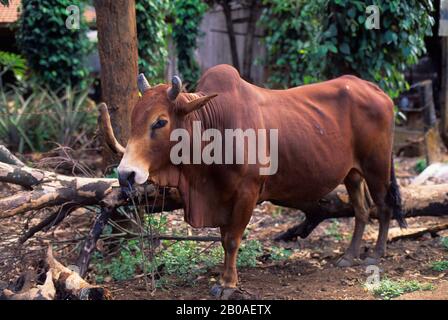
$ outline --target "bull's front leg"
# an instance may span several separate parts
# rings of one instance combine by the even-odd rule
[[[224,250],[225,255],[224,260],[224,269],[220,281],[221,286],[224,288],[236,288],[238,283],[237,264],[237,258],[238,252],[244,231],[246,225],[242,226],[224,227],[221,228],[221,240]]]
[[[216,297],[223,299],[228,299],[236,289],[238,284],[237,261],[238,252],[244,231],[251,217],[256,201],[255,197],[246,198],[244,199],[239,199],[236,203],[229,222],[227,225],[220,228],[221,234],[221,240],[224,250],[225,255],[224,260],[224,269],[220,280],[220,284],[213,286],[211,293]]]

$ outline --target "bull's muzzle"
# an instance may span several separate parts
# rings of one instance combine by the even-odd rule
[[[127,169],[123,169],[118,171],[118,178],[120,186],[124,193],[125,192],[129,192],[133,189],[132,188],[135,183],[135,175],[136,175],[135,171]]]

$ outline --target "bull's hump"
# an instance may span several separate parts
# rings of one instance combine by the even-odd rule
[[[211,92],[222,92],[229,91],[233,89],[236,89],[242,80],[238,71],[232,66],[225,64],[221,64],[212,67],[207,70],[202,76],[199,82],[198,87],[198,91]]]

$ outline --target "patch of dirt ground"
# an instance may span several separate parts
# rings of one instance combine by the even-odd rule
[[[277,235],[301,221],[304,217],[299,211],[276,207],[268,203],[264,203],[256,208],[248,229],[248,239],[259,240],[263,246],[263,256],[259,258],[255,267],[239,268],[239,276],[242,288],[262,299],[377,299],[374,295],[366,289],[365,285],[373,271],[362,265],[346,268],[337,268],[332,264],[343,252],[347,246],[353,229],[354,219],[342,219],[325,221],[314,230],[308,238],[286,243],[278,243],[271,240]],[[43,257],[48,244],[52,244],[57,258],[67,265],[75,263],[82,237],[87,234],[94,216],[93,212],[81,208],[75,212],[54,230],[45,233],[40,232],[22,246],[18,246],[17,242],[24,229],[34,224],[44,216],[45,212],[34,212],[29,215],[2,220],[0,227],[0,287],[14,281],[21,273],[34,266],[39,258]],[[431,269],[432,262],[448,259],[448,251],[440,243],[441,236],[448,236],[447,229],[435,236],[428,233],[417,239],[389,242],[387,254],[379,266],[380,277],[395,280],[412,280],[431,284],[433,289],[429,291],[418,291],[403,295],[398,299],[448,299],[448,271],[438,272]],[[168,284],[154,291],[146,290],[144,278],[138,274],[132,280],[116,281],[108,280],[105,284],[111,291],[114,299],[211,299],[209,292],[211,287],[217,281],[222,265],[218,265],[198,276],[191,282],[186,283],[174,277],[170,278]],[[218,235],[218,229],[195,230],[184,223],[182,212],[166,213],[168,221],[167,235],[174,232],[179,235]],[[409,226],[408,230],[400,230],[393,220],[389,238],[405,233],[411,233],[431,226],[448,223],[448,217],[442,218],[421,217],[408,219]],[[366,252],[374,246],[378,228],[377,222],[373,221],[366,229],[362,251]],[[266,258],[272,245],[290,250],[293,254],[287,260],[278,260]],[[402,161],[398,173],[402,172],[402,185],[406,183],[409,171],[401,168],[414,164]],[[0,187],[0,196],[14,192],[9,186]],[[95,276],[92,270],[87,279],[93,283]]]
[[[291,243],[271,243],[300,251],[286,260],[273,262],[262,261],[254,268],[239,268],[240,287],[262,299],[377,299],[374,295],[365,288],[366,280],[374,273],[362,265],[346,268],[337,268],[332,264],[343,252],[348,243],[347,235],[351,234],[352,221],[348,219],[338,225],[344,240],[339,240],[326,233],[332,222],[324,222],[306,239]],[[439,299],[448,300],[448,273],[432,271],[431,264],[435,261],[446,259],[445,249],[441,246],[439,237],[433,238],[429,236],[415,240],[401,240],[389,243],[387,256],[382,260],[379,266],[380,276],[395,280],[412,280],[432,284],[434,289],[430,291],[419,291],[401,296],[400,299]],[[209,291],[218,278],[221,265],[200,276],[192,283],[159,289],[154,292],[147,292],[142,278],[124,282],[114,282],[107,285],[117,299],[211,299]],[[277,234],[276,228],[283,230],[286,226],[274,223],[277,227],[267,229],[249,238],[265,240],[272,238]],[[373,224],[366,233],[364,250],[373,249],[377,225]],[[431,218],[409,219],[410,229],[435,223]],[[396,226],[391,233],[400,234],[399,230]],[[264,240],[264,247],[272,244]]]

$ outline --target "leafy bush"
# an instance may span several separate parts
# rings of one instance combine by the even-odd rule
[[[168,0],[136,0],[136,7],[137,31],[138,41],[139,71],[144,73],[151,83],[159,83],[163,81],[164,73],[165,61],[167,57],[167,48],[166,37],[168,30],[168,26],[165,22],[165,18],[170,10],[171,2]]]
[[[383,299],[388,300],[399,296],[406,293],[417,291],[424,291],[433,290],[433,285],[426,283],[421,283],[415,280],[408,281],[402,280],[396,281],[388,279],[385,279],[380,282],[379,286],[373,289],[374,294],[379,297]]]
[[[21,153],[25,151],[37,151],[40,144],[38,140],[45,135],[45,124],[36,113],[43,107],[42,103],[45,99],[45,94],[42,92],[38,92],[27,95],[18,87],[12,87],[8,90],[2,87],[0,90],[0,140],[13,149]]]
[[[7,71],[12,71],[16,79],[21,80],[25,74],[26,68],[26,60],[21,56],[17,54],[1,51],[0,52],[0,86],[2,86],[2,77]]]
[[[96,127],[96,112],[93,104],[87,97],[88,89],[79,89],[68,86],[56,91],[49,90],[39,87],[32,89],[30,94],[24,87],[0,88],[0,133],[0,139],[13,149],[21,153],[25,151],[46,151],[52,148],[54,143],[72,147],[79,143],[84,144],[93,134]]]
[[[178,65],[178,69],[183,79],[187,85],[188,89],[193,89],[200,76],[200,70],[195,58],[194,52],[197,46],[196,40],[199,35],[199,25],[208,7],[202,0],[175,0],[174,2],[173,15],[175,16],[175,20],[172,33],[174,42],[177,50]]]
[[[320,0],[312,1],[301,0],[295,1],[271,0],[264,0],[266,6],[263,10],[260,18],[259,23],[265,30],[266,36],[264,39],[267,51],[267,55],[266,60],[262,62],[269,69],[269,76],[268,81],[271,86],[284,88],[314,81],[321,80],[320,68],[322,69],[321,62],[313,58],[308,56],[313,49],[319,46],[324,46],[324,44],[318,42],[316,35],[320,32],[321,26],[320,10],[322,9],[324,1]]]
[[[430,35],[434,19],[429,15],[433,11],[432,2],[428,0],[418,1],[385,0],[375,1],[341,0],[292,1],[274,0],[265,0],[266,9],[262,12],[261,25],[266,29],[267,65],[270,69],[270,82],[272,86],[283,87],[332,78],[347,73],[354,74],[377,83],[392,97],[396,97],[401,91],[407,88],[403,72],[409,66],[417,62],[419,56],[425,53],[424,37]],[[377,4],[380,14],[380,29],[368,29],[365,25],[367,15],[366,8],[372,4]]]
[[[41,83],[47,85],[55,91],[63,85],[82,85],[89,74],[84,64],[84,59],[92,46],[86,36],[87,27],[82,18],[82,11],[85,1],[79,0],[22,0],[22,13],[19,22],[19,28],[17,34],[17,40],[20,48],[30,67]],[[66,27],[66,20],[70,13],[65,10],[69,5],[76,5],[80,10],[80,29],[70,29]]]

